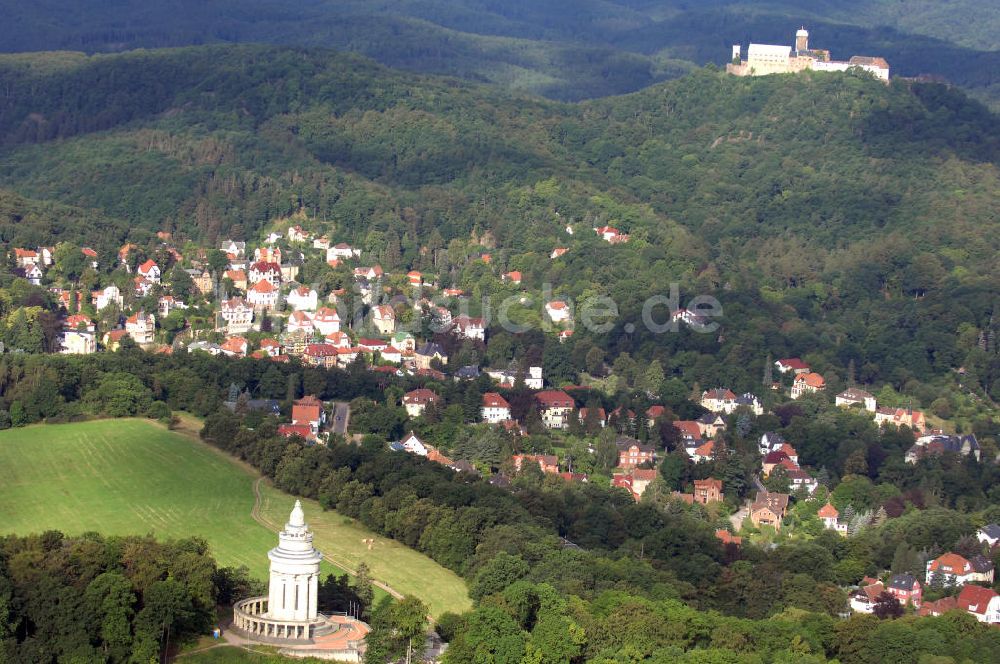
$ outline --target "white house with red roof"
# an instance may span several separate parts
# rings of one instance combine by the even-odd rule
[[[731,390],[722,388],[716,388],[704,392],[701,397],[700,405],[710,411],[715,413],[722,412],[731,412],[735,409],[736,401],[736,395]]]
[[[486,332],[485,322],[483,318],[473,318],[465,315],[461,315],[452,319],[452,326],[458,336],[469,339],[484,341]]]
[[[316,310],[318,303],[318,295],[316,291],[306,286],[300,286],[292,289],[286,297],[286,303],[293,309],[299,311],[312,311]]]
[[[502,281],[508,282],[517,285],[521,284],[522,280],[522,272],[514,270],[506,273],[501,277]]]
[[[351,338],[344,332],[339,330],[325,335],[325,342],[333,346],[339,350],[342,349],[346,349],[351,347]]]
[[[957,597],[957,607],[973,616],[980,622],[995,625],[1000,624],[1000,596],[992,589],[974,585],[966,585]]]
[[[313,317],[313,324],[318,332],[323,335],[327,336],[340,331],[341,323],[339,315],[335,309],[328,307],[322,307],[318,309]]]
[[[511,419],[510,405],[499,393],[493,392],[486,392],[482,398],[481,415],[483,420],[490,424],[496,424]]]
[[[146,314],[142,310],[126,319],[125,328],[128,335],[138,344],[143,345],[153,343],[155,334],[155,316],[151,314]]]
[[[260,341],[259,347],[264,354],[270,357],[274,357],[281,354],[281,346],[280,342],[272,338],[268,338]]]
[[[161,271],[158,265],[151,259],[138,266],[137,271],[138,276],[154,284],[159,284],[161,279]]]
[[[604,227],[594,228],[594,231],[605,241],[612,244],[618,244],[627,242],[629,238],[629,234],[624,234],[617,228],[605,225]]]
[[[570,321],[572,316],[571,310],[569,306],[565,301],[559,300],[554,300],[545,304],[545,311],[551,321],[555,323],[562,323]]]
[[[114,305],[119,308],[123,308],[123,297],[119,288],[112,284],[99,291],[92,291],[92,302],[96,309],[99,311],[110,305]]]
[[[274,310],[277,306],[280,292],[277,286],[266,279],[261,279],[254,284],[247,292],[247,300],[254,309],[259,310]]]
[[[306,311],[297,310],[290,313],[287,320],[286,331],[290,333],[301,332],[311,336],[315,329],[313,317]]]
[[[568,252],[568,247],[557,247],[553,249],[550,255],[550,259],[555,259],[560,257],[564,255]]]
[[[785,374],[792,371],[795,374],[806,373],[810,372],[810,367],[798,358],[784,358],[774,362],[775,366],[781,374]]]
[[[927,562],[925,581],[929,585],[938,578],[944,586],[960,586],[975,582],[993,583],[994,570],[991,562],[979,555],[976,560],[970,560],[958,554],[948,552],[937,558]]]
[[[325,413],[322,402],[314,396],[310,395],[297,400],[293,404],[291,416],[293,425],[301,425],[308,426],[312,434],[316,435],[322,425],[325,421]]]
[[[23,268],[30,264],[36,264],[40,262],[40,258],[37,251],[33,249],[15,248],[14,250],[14,254],[17,267]]]
[[[246,357],[248,349],[248,343],[247,339],[241,336],[231,336],[226,339],[220,347],[221,353],[227,356],[241,358]]]
[[[825,391],[826,387],[825,380],[819,373],[810,372],[796,374],[791,391],[791,399],[797,399],[805,394],[814,393]]]

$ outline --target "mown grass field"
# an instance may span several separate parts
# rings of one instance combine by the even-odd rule
[[[251,469],[206,444],[144,420],[128,419],[27,427],[0,432],[0,533],[26,534],[54,528],[73,535],[89,531],[120,535],[152,533],[161,538],[203,536],[220,565],[246,565],[256,577],[267,578],[267,551],[276,544],[275,534],[251,518],[257,476]],[[323,513],[315,502],[305,502],[306,518],[316,534],[316,545],[328,558],[325,571],[339,573],[364,559],[375,577],[403,594],[415,594],[427,603],[435,616],[447,610],[462,611],[470,605],[463,580],[430,559],[395,542],[381,538],[333,512]],[[270,524],[283,525],[295,499],[261,482],[261,514]],[[371,552],[362,539],[375,539]]]

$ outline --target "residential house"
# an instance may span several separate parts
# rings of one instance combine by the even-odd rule
[[[602,429],[607,425],[607,417],[605,409],[602,407],[595,409],[597,422]],[[590,409],[583,407],[578,410],[578,418],[580,423],[582,424],[586,423],[587,419],[590,414]]]
[[[167,316],[173,311],[178,309],[182,310],[188,308],[185,304],[171,295],[162,295],[158,300],[157,315],[164,319]]]
[[[149,259],[137,267],[137,275],[154,284],[159,284],[161,280],[161,271],[158,265],[151,259]]]
[[[289,243],[300,243],[309,241],[311,234],[303,229],[298,224],[287,228],[287,235]]]
[[[821,375],[817,373],[808,372],[796,374],[791,391],[791,399],[799,399],[804,394],[824,391],[826,387],[825,380]]]
[[[260,341],[259,347],[261,352],[266,356],[271,357],[275,357],[281,355],[281,344],[275,339],[268,338]]]
[[[413,353],[416,349],[416,341],[412,334],[403,331],[399,331],[394,334],[391,339],[392,346],[405,353]]]
[[[105,333],[103,337],[103,343],[106,349],[111,352],[118,350],[124,337],[128,336],[128,332],[124,329],[114,329]]]
[[[239,358],[246,357],[248,349],[248,343],[247,339],[241,336],[231,336],[225,340],[220,347],[221,353],[230,357],[237,357]]]
[[[307,311],[296,310],[289,314],[285,330],[290,333],[301,332],[311,337],[315,329],[312,316]]]
[[[716,388],[704,392],[701,397],[700,405],[713,413],[730,413],[735,410],[736,396],[731,390],[722,388]]]
[[[223,321],[225,321],[226,331],[230,334],[243,334],[247,332],[251,329],[254,313],[253,308],[248,305],[242,297],[235,297],[227,300],[223,300],[220,304],[220,315]]]
[[[370,353],[382,352],[388,349],[390,345],[385,341],[380,339],[360,338],[358,341],[358,346],[362,351]]]
[[[247,292],[247,301],[252,305],[255,310],[272,310],[277,307],[280,290],[276,286],[266,279],[261,279],[254,284]]]
[[[734,406],[734,410],[741,408],[746,408],[755,415],[760,417],[764,412],[763,405],[759,398],[751,393],[744,393],[736,397]]]
[[[708,462],[714,460],[715,456],[715,441],[710,440],[691,448],[685,448],[694,463]]]
[[[408,282],[411,286],[421,286],[423,283],[423,276],[421,272],[414,270],[411,271],[406,274]]]
[[[554,323],[565,323],[571,321],[571,311],[569,306],[565,301],[559,300],[554,300],[545,304],[545,310],[550,320]]]
[[[563,429],[568,427],[570,414],[575,407],[572,397],[560,390],[544,390],[533,395],[539,407],[543,425],[551,429]]]
[[[750,508],[750,519],[755,527],[769,526],[780,530],[782,520],[788,507],[789,495],[775,492],[760,491]]]
[[[276,288],[280,286],[282,281],[281,263],[262,261],[257,261],[251,265],[248,271],[248,283],[253,284],[257,284],[261,281],[267,281],[271,286]]]
[[[506,273],[501,277],[502,281],[510,282],[516,285],[521,284],[522,278],[522,273],[519,271],[513,271]]]
[[[977,461],[981,457],[981,448],[974,434],[953,435],[939,434],[932,434],[919,437],[915,444],[905,452],[904,458],[907,463],[914,464],[924,457],[939,456],[946,453],[951,453],[966,456],[972,455]]]
[[[37,265],[41,260],[36,250],[21,248],[15,248],[14,251],[16,266],[20,268],[24,268],[28,265]]]
[[[892,575],[886,588],[887,592],[891,594],[904,606],[911,603],[916,609],[920,608],[922,601],[922,586],[915,576],[907,573],[908,574],[896,574]]]
[[[702,429],[697,421],[689,420],[678,420],[672,422],[672,426],[677,430],[681,441],[686,448],[693,448],[703,444]]]
[[[637,440],[627,436],[619,436],[615,441],[619,456],[618,467],[629,469],[633,469],[643,464],[656,462],[656,448],[651,445],[644,445]]]
[[[405,409],[409,417],[418,417],[423,414],[428,405],[440,402],[440,396],[428,389],[424,388],[419,388],[406,393],[403,397],[402,402]]]
[[[605,241],[614,244],[626,243],[629,239],[629,235],[623,233],[618,229],[607,225],[599,228],[594,228],[594,231]]]
[[[958,609],[957,597],[945,597],[936,601],[930,601],[923,603],[918,612],[919,616],[939,616],[951,611]]]
[[[791,461],[786,453],[780,449],[769,452],[764,458],[762,462],[762,473],[765,478],[769,477],[770,475],[776,467],[782,466],[784,461]],[[795,467],[795,463],[790,463],[791,467]]]
[[[386,335],[390,335],[394,333],[396,324],[396,314],[391,305],[380,305],[373,308],[372,313],[372,322],[379,334]]]
[[[341,322],[339,315],[335,309],[327,307],[321,307],[316,312],[312,319],[313,324],[316,330],[324,336],[328,336],[332,334],[340,332]]]
[[[721,480],[711,478],[703,480],[694,480],[694,502],[701,504],[705,504],[722,501],[724,496],[722,491],[723,485]]]
[[[301,286],[292,289],[286,297],[286,302],[288,306],[295,310],[310,311],[315,311],[318,303],[318,296],[316,291],[306,286]]]
[[[277,430],[278,435],[280,435],[286,438],[290,438],[293,436],[297,436],[307,441],[315,441],[316,438],[308,425],[280,424]]]
[[[219,250],[225,253],[233,259],[236,259],[245,256],[246,250],[246,242],[242,241],[237,241],[230,239],[220,241]]]
[[[761,437],[759,445],[759,453],[763,456],[772,451],[781,449],[785,441],[782,435],[776,432],[766,432]]]
[[[1000,624],[1000,595],[991,589],[975,585],[968,585],[963,587],[957,598],[957,608],[963,610],[972,615],[980,622],[995,625]]]
[[[24,267],[16,268],[13,272],[15,275],[25,279],[31,284],[37,286],[41,285],[44,274],[38,264],[32,263],[27,263]]]
[[[281,247],[273,246],[266,246],[262,247],[259,247],[254,250],[254,261],[257,262],[274,263],[280,265],[283,257]],[[269,242],[268,244],[273,244],[273,242]]]
[[[326,250],[326,260],[344,260],[354,258],[361,255],[361,250],[352,248],[351,246],[345,243],[339,243]]]
[[[849,606],[854,612],[859,613],[872,614],[878,599],[885,590],[884,585],[880,582],[876,582],[860,587],[849,595]]]
[[[481,415],[483,420],[488,423],[494,424],[511,419],[510,405],[501,395],[495,392],[489,392],[484,394],[482,398]]]
[[[992,548],[997,546],[1000,541],[1000,525],[996,524],[987,524],[978,530],[976,534],[978,541],[987,545]]]
[[[666,407],[662,405],[653,405],[648,408],[645,414],[648,428],[652,428],[656,423],[656,421],[666,413]]]
[[[918,434],[926,430],[926,419],[922,411],[917,411],[907,408],[877,408],[874,412],[874,421],[877,426],[890,425],[897,427],[901,427],[906,426]]]
[[[817,515],[823,524],[824,528],[832,530],[844,536],[848,535],[848,523],[839,520],[839,511],[829,502],[817,511]]]
[[[227,300],[223,300],[219,305],[219,314],[226,323],[226,331],[230,334],[243,334],[250,331],[250,327],[253,323],[253,308],[247,305],[246,301],[241,297],[235,297]]]
[[[485,323],[483,318],[473,318],[464,315],[453,318],[452,325],[454,330],[457,335],[464,338],[484,341],[486,330]]]
[[[338,366],[340,357],[340,350],[332,345],[324,343],[318,343],[314,344],[306,344],[304,351],[302,353],[303,362],[312,366],[317,366],[325,368],[331,368]]]
[[[438,344],[431,342],[426,342],[415,351],[414,359],[417,369],[430,369],[433,360],[437,360],[446,365],[448,359],[442,347]]]
[[[90,354],[96,352],[96,326],[87,316],[76,314],[68,317],[65,321],[60,352],[66,354]]]
[[[959,586],[978,581],[992,583],[994,574],[992,563],[981,556],[974,556],[974,561],[954,553],[948,552],[937,558],[927,562],[925,581],[929,586],[937,579],[942,586]]]
[[[248,277],[246,271],[241,269],[231,269],[224,272],[224,278],[230,280],[235,288],[240,290],[245,291],[248,285]]]
[[[387,362],[398,365],[402,362],[404,356],[402,351],[392,346],[389,346],[379,352],[379,359],[384,362]]]
[[[698,425],[701,435],[706,438],[714,438],[717,433],[726,429],[726,424],[721,415],[714,413],[705,413],[696,421]]]
[[[785,359],[781,359],[774,362],[775,366],[781,374],[785,374],[791,372],[796,375],[811,372],[810,367],[798,358],[787,358]]]
[[[544,455],[519,454],[511,456],[515,471],[520,472],[524,463],[537,463],[542,472],[548,474],[559,474],[560,471],[558,463],[558,458],[554,455]]]
[[[818,481],[807,472],[796,465],[794,467],[786,469],[791,491],[795,491],[802,489],[811,494],[817,489],[819,485]],[[789,458],[789,463],[793,463]]]
[[[875,397],[869,393],[856,387],[851,387],[838,394],[835,398],[835,405],[839,406],[848,407],[859,405],[868,411],[875,412],[877,408],[877,402]]]
[[[127,333],[137,344],[142,345],[153,343],[155,332],[155,316],[151,314],[145,314],[142,310],[126,319],[125,328]]]
[[[564,255],[568,252],[568,248],[564,247],[556,247],[550,254],[550,259],[555,259],[560,257]]]
[[[353,271],[355,278],[362,278],[371,281],[382,277],[384,273],[380,265],[376,265],[372,266],[355,268]]]
[[[88,247],[84,247],[80,250],[86,258],[90,267],[96,270],[98,267],[98,256],[97,252],[93,249]]]
[[[313,435],[318,434],[319,430],[326,420],[326,416],[322,401],[311,394],[293,402],[291,417],[293,425],[307,425]]]
[[[217,344],[206,341],[194,341],[187,345],[187,353],[193,353],[197,351],[204,352],[214,356],[221,354],[221,347]]]
[[[214,287],[214,281],[211,272],[206,268],[201,270],[189,270],[195,290],[203,296],[209,296],[213,293]]]
[[[351,340],[347,334],[341,331],[336,331],[325,336],[325,342],[330,344],[339,349],[350,348],[351,346]],[[317,322],[314,318],[314,324]]]

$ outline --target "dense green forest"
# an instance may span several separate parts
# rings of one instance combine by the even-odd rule
[[[766,3],[726,0],[692,3],[681,0],[440,0],[436,2],[387,1],[270,0],[152,3],[133,0],[29,3],[0,0],[0,49],[5,51],[72,50],[91,52],[200,44],[260,42],[335,48],[362,53],[390,66],[484,81],[560,99],[582,99],[636,90],[710,62],[725,63],[732,42],[790,43],[795,28],[807,23],[816,43],[844,58],[857,54],[885,56],[899,75],[934,74],[968,88],[984,99],[998,99],[996,71],[1000,70],[996,4],[961,0],[945,3],[922,0],[902,3],[895,0],[832,2],[777,0]]]

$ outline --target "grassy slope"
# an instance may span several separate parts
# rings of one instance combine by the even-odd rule
[[[263,579],[267,571],[266,551],[275,545],[274,534],[251,519],[254,477],[247,468],[206,445],[143,420],[108,420],[64,425],[35,426],[0,433],[0,532],[28,533],[57,528],[69,534],[97,531],[107,534],[155,534],[161,537],[201,536],[208,541],[220,565],[245,565]],[[379,540],[376,550],[365,557],[376,578],[385,581],[401,592],[416,594],[429,604],[433,613],[466,608],[470,604],[462,580],[424,556],[395,543]],[[336,513],[322,513],[315,503],[307,505],[307,519],[315,526],[317,546],[332,558],[352,565],[359,561],[360,539],[375,535],[355,525],[347,526]],[[273,489],[264,489],[264,513],[272,523],[283,524],[294,498]],[[326,571],[340,573],[340,569],[328,564]]]

